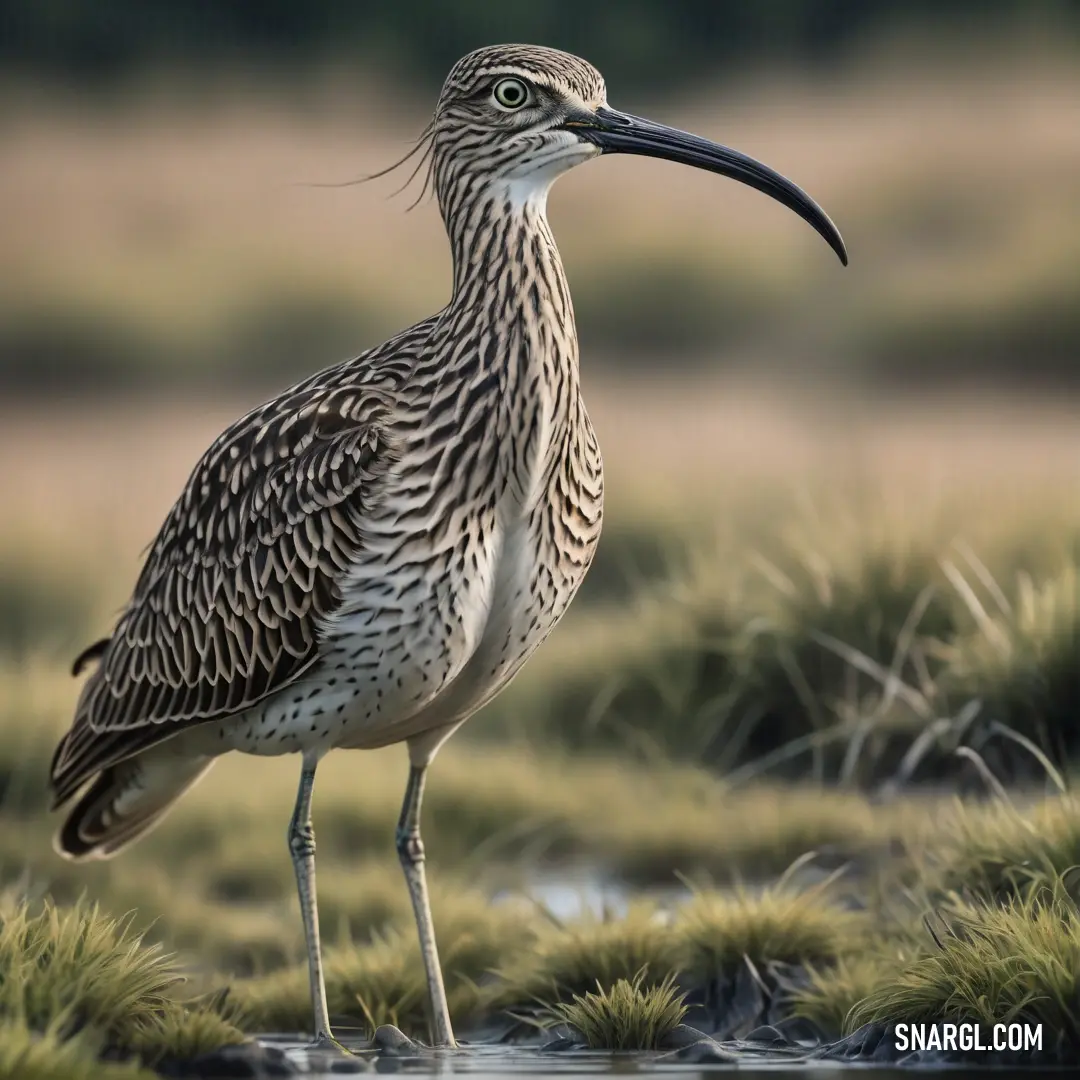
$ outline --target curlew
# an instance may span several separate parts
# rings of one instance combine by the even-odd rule
[[[317,764],[329,750],[407,744],[410,767],[395,840],[417,923],[436,1046],[454,1046],[426,886],[419,817],[427,769],[443,741],[506,686],[563,615],[591,564],[601,529],[603,478],[600,450],[580,393],[577,341],[571,299],[546,213],[547,190],[562,172],[605,153],[639,154],[681,163],[742,181],[781,202],[815,227],[846,265],[845,245],[826,213],[797,186],[759,162],[724,146],[608,107],[604,79],[590,63],[541,46],[508,45],[479,49],[453,66],[421,143],[452,250],[453,286],[447,307],[374,349],[305,379],[232,424],[201,457],[150,549],[131,596],[110,637],[85,650],[74,669],[96,662],[78,697],[73,724],[56,749],[49,780],[57,807],[79,796],[55,838],[58,851],[72,859],[109,857],[147,831],[222,753],[301,754],[300,781],[288,834],[307,946],[315,1041],[332,1044],[319,942],[311,804]]]

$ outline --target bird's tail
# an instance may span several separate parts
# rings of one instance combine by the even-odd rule
[[[155,826],[179,797],[205,774],[214,758],[167,756],[157,747],[108,767],[102,771],[73,807],[54,839],[54,847],[60,855],[73,860],[109,858]]]

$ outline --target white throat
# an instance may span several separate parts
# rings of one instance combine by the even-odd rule
[[[552,175],[539,170],[537,172],[521,176],[514,176],[501,179],[493,185],[496,192],[509,203],[515,211],[529,211],[542,214],[546,213],[547,199],[552,184],[558,174]]]

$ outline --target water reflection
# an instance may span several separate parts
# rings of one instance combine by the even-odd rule
[[[540,872],[529,878],[520,889],[496,895],[495,901],[510,900],[524,893],[541,906],[560,922],[569,922],[587,916],[602,918],[606,915],[617,918],[625,917],[631,902],[646,899],[654,900],[664,908],[689,897],[689,890],[677,881],[668,886],[655,886],[647,888],[635,888],[617,880],[602,877],[595,867],[568,868],[559,872]]]
[[[834,1063],[792,1061],[789,1056],[750,1051],[737,1063],[704,1064],[683,1062],[672,1056],[636,1054],[614,1054],[596,1051],[547,1052],[534,1048],[497,1045],[464,1047],[456,1051],[428,1051],[417,1057],[383,1057],[360,1051],[360,1060],[312,1060],[304,1047],[271,1038],[263,1042],[282,1048],[311,1080],[328,1080],[352,1073],[351,1064],[357,1071],[432,1076],[480,1075],[493,1076],[634,1076],[642,1079],[663,1077],[694,1080],[736,1073],[741,1078],[752,1076],[776,1080],[850,1080],[852,1070],[871,1071],[872,1080],[898,1080],[911,1077],[912,1070],[886,1066],[879,1068],[870,1064],[848,1065]],[[919,1067],[917,1080],[955,1080],[965,1069]],[[1021,1070],[994,1070],[995,1080],[1017,1080],[1031,1075]]]

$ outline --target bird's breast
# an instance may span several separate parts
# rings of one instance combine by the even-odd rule
[[[581,474],[581,461],[592,461],[591,427],[570,439],[573,425],[537,417],[530,437],[512,447],[504,443],[498,461],[465,455],[454,474],[427,465],[428,483],[417,483],[418,463],[402,455],[379,513],[368,523],[363,550],[342,581],[342,604],[324,629],[324,673],[334,672],[338,693],[350,695],[338,745],[375,745],[466,718],[507,684],[558,622],[584,577],[599,534],[599,505],[586,490],[592,482]],[[562,429],[561,444],[552,445],[552,434]],[[486,474],[486,483],[464,482]]]

